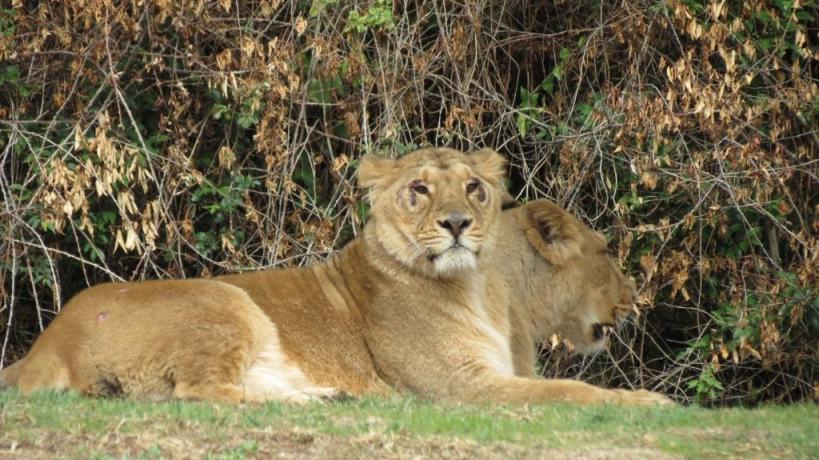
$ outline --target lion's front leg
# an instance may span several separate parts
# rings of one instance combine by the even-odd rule
[[[476,381],[463,385],[464,390],[460,397],[469,401],[517,404],[532,404],[554,402],[565,402],[583,404],[657,405],[666,405],[673,404],[672,400],[659,393],[641,390],[606,389],[578,381],[565,379],[536,379],[517,377],[509,377],[488,372],[475,377]]]

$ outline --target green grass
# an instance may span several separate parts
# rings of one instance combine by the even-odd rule
[[[578,407],[567,405],[548,405],[528,407],[507,407],[440,405],[407,398],[387,400],[368,399],[344,403],[314,404],[297,407],[276,404],[236,407],[191,402],[137,402],[118,399],[90,399],[71,394],[43,393],[27,399],[11,391],[0,394],[0,459],[10,453],[26,457],[106,458],[110,457],[154,458],[184,456],[215,458],[266,458],[272,455],[338,457],[363,456],[404,458],[417,455],[458,457],[489,456],[537,457],[542,456],[592,456],[605,452],[609,457],[690,458],[710,456],[754,458],[809,458],[819,452],[819,408],[816,404],[739,409],[710,410],[693,407],[627,408],[611,406]]]

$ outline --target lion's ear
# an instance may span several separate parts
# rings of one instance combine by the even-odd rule
[[[502,191],[501,196],[501,209],[504,210],[516,208],[521,206],[521,203],[516,200],[508,191]]]
[[[477,174],[496,187],[502,187],[505,176],[506,159],[496,151],[489,149],[481,149],[470,154],[474,160]]]
[[[361,159],[357,174],[359,186],[366,189],[373,189],[377,188],[382,184],[391,179],[394,173],[398,168],[397,161],[372,154],[366,154]]]
[[[580,254],[582,241],[585,231],[581,223],[567,212],[555,204],[546,200],[538,200],[524,204],[521,219],[522,227],[531,245],[544,259],[555,265],[562,265],[572,258]]]

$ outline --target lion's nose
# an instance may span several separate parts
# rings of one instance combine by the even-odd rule
[[[464,229],[468,228],[472,221],[472,220],[462,215],[451,215],[443,220],[439,220],[438,223],[441,227],[447,230],[457,239]]]

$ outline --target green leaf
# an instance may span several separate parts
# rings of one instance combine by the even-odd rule
[[[518,132],[520,137],[524,137],[527,133],[528,125],[528,120],[525,114],[519,113],[517,116],[517,126]]]
[[[561,65],[556,65],[552,70],[551,75],[552,75],[559,80],[561,79],[563,70]]]
[[[561,48],[560,55],[560,62],[562,63],[566,61],[570,55],[571,51],[569,49],[564,47],[565,48]]]
[[[212,106],[212,115],[215,120],[220,120],[224,117],[226,119],[230,119],[229,113],[229,109],[225,104],[217,103]]]
[[[553,93],[554,87],[554,80],[555,80],[554,76],[550,74],[550,75],[545,78],[541,84],[541,88],[545,91],[550,95],[554,94]]]
[[[254,125],[258,123],[258,119],[251,114],[245,113],[240,113],[237,119],[237,123],[241,128],[247,129]]]
[[[816,22],[815,17],[811,14],[808,12],[804,10],[798,10],[795,14],[795,16],[800,23],[812,23]]]
[[[16,84],[20,77],[20,71],[18,65],[6,65],[0,75],[0,84],[7,82],[11,84]]]

